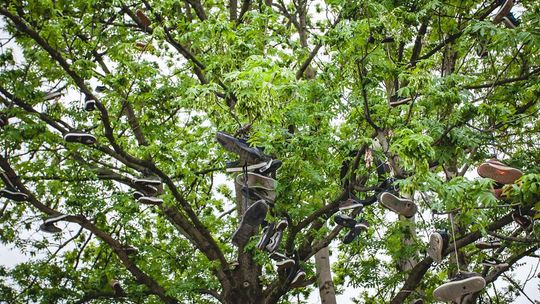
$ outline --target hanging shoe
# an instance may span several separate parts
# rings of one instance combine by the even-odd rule
[[[158,186],[162,184],[162,182],[160,178],[156,176],[148,176],[146,177],[133,179],[133,183],[136,185],[141,186],[147,186],[149,185],[154,186]]]
[[[480,275],[476,273],[472,272],[461,272],[448,282],[443,284],[435,289],[433,292],[433,296],[440,301],[453,301],[459,303],[463,295],[464,295],[480,291],[485,287],[486,283],[485,279]]]
[[[292,288],[297,288],[304,287],[305,280],[306,274],[299,266],[300,265],[295,265],[295,267],[289,269],[291,269],[291,270],[288,276],[289,287]]]
[[[360,220],[354,227],[350,229],[344,237],[343,242],[345,244],[349,244],[353,242],[363,231],[367,231],[369,224],[368,222],[364,220]]]
[[[91,96],[87,95],[85,97],[85,111],[89,111],[87,112],[94,111],[95,109],[96,102]]]
[[[268,210],[268,206],[263,199],[252,204],[246,211],[243,216],[239,226],[232,236],[232,243],[239,247],[243,247],[249,240],[252,235],[253,231],[257,229],[259,225],[263,222]]]
[[[43,99],[45,101],[59,98],[59,97],[63,96],[63,93],[59,91],[55,92],[51,92],[46,94]]]
[[[277,187],[277,182],[275,179],[251,172],[247,172],[247,185],[249,188],[249,190],[256,189],[261,189],[270,192],[274,191]],[[236,176],[235,180],[238,185],[244,186],[245,184],[246,175],[242,173]]]
[[[428,256],[430,256],[437,264],[441,263],[443,259],[443,255],[444,251],[448,248],[449,241],[449,237],[447,231],[438,231],[431,234],[429,244],[427,251]]]
[[[408,218],[412,217],[417,211],[417,207],[412,200],[398,197],[394,195],[389,192],[384,192],[378,195],[378,201],[386,208],[398,214]]]
[[[477,169],[478,174],[482,177],[492,179],[497,182],[501,184],[512,184],[524,174],[521,171],[515,168],[510,167],[504,164],[493,158],[480,165]]]
[[[343,210],[359,208],[363,208],[363,204],[360,202],[351,198],[347,199],[347,200],[340,202],[339,206],[339,210],[341,211]]]
[[[349,216],[341,214],[338,214],[334,216],[334,222],[338,225],[339,225],[343,227],[351,228],[351,229],[355,227],[357,223],[357,221],[353,218]]]
[[[492,21],[495,25],[501,22],[505,16],[507,16],[510,12],[513,6],[514,2],[513,0],[499,0],[500,7],[498,11],[493,18]]]
[[[502,245],[502,243],[498,240],[494,239],[490,239],[486,241],[479,241],[475,243],[475,247],[481,250],[490,249],[496,249],[501,247]]]
[[[264,227],[263,226],[262,234],[259,241],[256,246],[259,250],[264,250],[264,249],[270,241],[274,233],[274,229],[275,225],[274,223],[269,223],[269,224]]]
[[[274,232],[270,240],[266,246],[266,250],[271,253],[273,253],[279,246],[280,242],[281,242],[284,230],[288,227],[288,222],[286,219],[282,219],[276,224]]]
[[[128,255],[133,255],[138,254],[139,250],[136,248],[130,245],[128,245],[121,248],[120,249],[120,250],[125,252]]]
[[[157,197],[147,196],[142,196],[137,199],[137,202],[142,204],[151,205],[160,205],[164,203],[163,199]]]
[[[13,189],[3,188],[5,189],[0,189],[0,197],[4,197],[17,202],[27,201],[28,197],[28,195],[17,190],[12,188]]]
[[[422,299],[416,299],[412,301],[411,304],[424,304],[424,300]]]
[[[238,163],[241,167],[245,165],[251,165],[263,163],[267,163],[272,159],[267,155],[266,155],[258,148],[254,148],[249,146],[247,142],[229,135],[225,133],[221,132],[216,132],[216,140],[221,144],[223,148],[230,152],[237,154],[240,158],[240,162]]]
[[[485,259],[482,261],[482,265],[487,267],[502,268],[506,268],[510,266],[508,265],[510,264],[504,263],[496,259]]]
[[[512,12],[509,12],[502,20],[506,27],[510,29],[515,29],[518,25],[519,27],[520,22],[513,14]]]
[[[531,220],[528,216],[520,214],[521,213],[517,211],[513,213],[512,214],[512,219],[520,226],[525,230],[526,230],[532,225],[532,221]]]
[[[90,145],[94,144],[97,140],[93,135],[85,133],[79,132],[71,132],[64,135],[64,139],[66,142],[75,143],[81,143],[83,144]]]
[[[139,19],[142,25],[147,28],[148,27],[150,26],[152,22],[151,21],[148,17],[142,10],[138,9],[136,11],[136,15]]]
[[[118,297],[125,297],[126,295],[126,294],[119,281],[115,279],[112,279],[109,284],[111,288],[114,292],[114,295]]]
[[[141,197],[143,197],[146,195],[143,192],[139,191],[134,191],[133,194],[134,199],[137,200]]]
[[[283,254],[277,252],[273,252],[268,256],[275,261],[276,261],[276,266],[278,271],[280,271],[291,268],[292,267],[296,264],[295,260]]]
[[[256,188],[250,189],[249,187],[243,186],[242,185],[241,191],[242,195],[246,198],[250,200],[255,201],[263,199],[272,205],[275,200],[276,196],[276,195],[275,191],[270,191],[260,188]]]
[[[40,226],[40,230],[44,232],[51,233],[59,233],[63,230],[54,225],[56,224],[55,223],[64,219],[68,217],[70,215],[63,214],[59,214],[61,215],[51,216],[45,219],[43,223]]]

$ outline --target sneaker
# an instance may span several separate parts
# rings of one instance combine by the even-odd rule
[[[378,201],[386,208],[400,215],[404,216],[408,218],[412,217],[417,211],[417,207],[412,200],[404,198],[400,198],[394,195],[389,192],[384,192],[378,195]]]
[[[306,274],[302,269],[298,268],[297,271],[293,272],[289,275],[289,287],[292,288],[297,288],[304,287]]]
[[[107,91],[108,89],[107,87],[102,85],[98,85],[97,87],[96,85],[95,91],[99,93],[101,93]]]
[[[480,241],[475,243],[475,247],[481,250],[490,249],[496,249],[501,247],[502,245],[502,243],[498,240],[489,240],[487,241]]]
[[[257,164],[270,161],[270,157],[264,154],[260,149],[251,147],[245,141],[241,140],[229,135],[222,132],[217,132],[216,136],[216,140],[221,144],[223,148],[230,152],[234,153],[240,156],[240,160],[239,164],[240,166]]]
[[[40,226],[40,230],[44,232],[51,233],[59,233],[63,230],[54,225],[55,223],[64,219],[68,217],[69,215],[64,214],[60,214],[60,215],[53,216],[46,218],[42,224]]]
[[[0,189],[0,197],[4,197],[14,201],[20,202],[25,201],[28,199],[28,195],[19,191],[15,189],[11,189],[3,188],[5,189]]]
[[[134,179],[133,182],[135,185],[144,186],[152,185],[153,186],[158,186],[162,184],[162,182],[160,178],[156,176],[149,176],[147,177]]]
[[[156,196],[158,193],[158,188],[154,186],[150,185],[144,185],[139,187],[143,191],[138,191],[144,194],[146,195],[144,196]]]
[[[481,290],[485,287],[486,283],[485,279],[477,273],[469,272],[461,272],[449,282],[445,283],[438,287],[433,291],[433,295],[437,300],[442,301],[454,301],[460,304],[461,297],[466,294],[477,292]]]
[[[429,256],[438,264],[442,262],[443,258],[443,252],[447,249],[449,241],[449,237],[446,231],[439,231],[431,234],[429,244],[427,251],[428,256]]]
[[[509,12],[502,20],[506,27],[510,29],[515,29],[518,25],[519,27],[520,22],[513,14],[512,12]]]
[[[277,182],[275,179],[258,174],[249,172],[247,174],[247,185],[250,190],[255,189],[260,189],[265,190],[270,192],[275,190],[277,186]],[[238,185],[242,186],[246,185],[244,181],[246,177],[246,174],[240,174],[236,176],[235,180]]]
[[[121,248],[120,249],[120,250],[125,252],[127,255],[131,255],[138,254],[139,250],[136,248],[132,246],[129,245]]]
[[[142,196],[137,199],[137,202],[142,204],[151,205],[160,205],[164,202],[163,199],[157,197],[147,196]]]
[[[363,206],[363,204],[351,198],[350,198],[345,201],[340,202],[339,209],[340,210],[345,210],[349,209],[362,208]]]
[[[269,223],[268,225],[263,228],[261,237],[259,241],[256,246],[259,250],[263,250],[270,241],[270,240],[274,234],[275,229],[274,231],[275,224],[273,223]]]
[[[508,265],[510,264],[504,263],[496,259],[485,259],[482,261],[482,265],[488,267],[502,268],[506,268],[510,266]]]
[[[478,174],[482,177],[492,179],[501,184],[512,184],[519,178],[524,174],[520,170],[507,166],[495,159],[491,159],[486,162],[480,165],[477,169]]]
[[[142,10],[138,9],[136,11],[136,15],[139,19],[141,23],[144,27],[148,27],[150,26],[152,22],[151,21]]]
[[[503,19],[509,13],[513,6],[514,2],[513,0],[499,0],[500,7],[499,10],[494,17],[493,16],[492,22],[496,24],[500,23]]]
[[[276,261],[276,266],[278,271],[284,270],[292,267],[296,264],[295,260],[283,254],[277,252],[273,252],[268,256],[272,259]]]
[[[89,111],[87,112],[93,111],[95,110],[95,106],[96,102],[93,98],[87,95],[86,94],[85,101],[85,111]]]
[[[112,289],[114,292],[115,296],[119,297],[123,297],[126,296],[125,292],[122,287],[119,281],[115,279],[112,279],[109,284]]]
[[[49,92],[51,93],[47,93],[44,97],[43,100],[45,101],[59,98],[60,97],[64,94],[60,92]]]
[[[512,219],[520,226],[524,229],[528,229],[531,226],[532,222],[529,217],[526,216],[519,213],[519,212],[516,212],[512,213]]]
[[[361,221],[348,231],[346,235],[344,236],[343,243],[345,244],[349,244],[353,242],[358,236],[362,232],[367,230],[369,226],[370,225],[366,222],[368,221],[361,220]]]
[[[268,202],[271,203],[275,202],[276,195],[275,191],[269,191],[261,188],[257,188],[251,189],[248,187],[242,186],[241,191],[242,195],[247,198],[251,200],[255,201],[263,199]]]
[[[279,246],[280,242],[281,242],[284,230],[288,227],[288,223],[286,219],[283,219],[276,224],[274,232],[270,240],[266,246],[266,250],[271,253],[273,253]]]
[[[351,228],[351,229],[355,227],[357,223],[357,221],[351,217],[346,215],[339,214],[334,216],[334,222],[338,225],[349,228]]]
[[[411,302],[413,304],[424,304],[424,300],[422,299],[416,299]]]
[[[239,247],[243,247],[249,240],[254,230],[263,222],[269,207],[264,200],[259,200],[251,205],[246,211],[243,216],[239,226],[232,236],[232,243]]]
[[[79,132],[71,132],[64,135],[64,139],[66,142],[79,143],[90,145],[94,144],[97,140],[93,135],[85,133]]]
[[[139,191],[134,191],[133,194],[134,199],[137,200],[140,198],[145,196],[145,194],[143,192]]]

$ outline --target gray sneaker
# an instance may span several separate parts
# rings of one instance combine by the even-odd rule
[[[449,237],[447,232],[443,231],[438,231],[433,233],[432,233],[430,237],[429,246],[427,250],[427,254],[438,264],[442,262],[443,258],[443,252],[447,249],[449,242]]]
[[[274,192],[277,186],[277,182],[275,179],[258,174],[249,172],[247,174],[247,184],[250,189],[261,189],[270,192]],[[241,186],[244,186],[244,182],[246,175],[244,174],[238,174],[235,179],[236,183]]]
[[[244,141],[222,132],[216,132],[216,139],[222,146],[222,147],[230,152],[237,154],[240,158],[240,165],[251,165],[269,161],[272,159],[263,153],[260,149],[251,147]]]
[[[49,217],[44,220],[43,224],[40,225],[40,230],[44,232],[51,233],[59,233],[63,230],[54,225],[56,224],[55,223],[64,219],[68,217],[70,215],[63,214],[59,214],[61,215],[51,216]]]
[[[462,296],[468,294],[480,291],[485,287],[486,283],[485,279],[480,275],[476,273],[472,272],[462,272],[448,282],[443,284],[435,289],[433,292],[433,296],[440,301],[454,301],[460,303]]]
[[[412,217],[417,211],[417,207],[412,200],[398,197],[394,195],[389,192],[384,192],[378,195],[378,201],[386,208],[408,218]]]
[[[239,226],[232,236],[232,243],[239,247],[243,247],[249,240],[253,233],[261,224],[264,220],[268,211],[269,207],[264,200],[259,200],[251,205],[246,211],[243,216]]]

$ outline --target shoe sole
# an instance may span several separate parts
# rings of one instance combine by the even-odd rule
[[[501,6],[499,10],[493,18],[492,21],[495,25],[496,24],[500,23],[503,19],[511,10],[513,6],[514,2],[513,0],[506,0],[504,4]]]
[[[478,167],[477,172],[480,176],[485,178],[489,178],[499,183],[504,184],[512,184],[519,178],[524,174],[519,170],[514,168],[487,163],[484,163]]]
[[[158,186],[162,184],[162,181],[157,179],[146,179],[142,178],[144,179],[134,179],[133,182],[135,185],[146,186],[150,185],[154,186]]]
[[[398,214],[408,218],[412,217],[417,211],[417,206],[411,200],[407,199],[402,199],[395,196],[387,192],[384,192],[379,195],[378,201],[386,208]],[[399,208],[398,204],[401,204],[402,208]],[[406,205],[410,206],[408,209]]]
[[[442,236],[438,233],[433,233],[430,237],[429,248],[428,246],[427,252],[428,256],[429,256],[438,264],[442,262],[442,254],[443,240]]]
[[[83,133],[68,133],[64,136],[64,140],[67,142],[74,143],[80,143],[89,145],[93,144],[98,140],[94,136],[89,134]]]
[[[160,205],[164,202],[163,199],[155,197],[142,196],[137,199],[137,202],[148,205]]]
[[[363,207],[363,204],[359,203],[357,204],[353,204],[345,206],[340,206],[339,209],[341,211],[345,210],[358,208]]]
[[[247,174],[247,184],[250,189],[262,189],[268,191],[274,191],[277,187],[277,180],[255,173],[249,172]],[[244,185],[245,174],[239,174],[235,179],[236,183],[241,186],[245,186]]]
[[[66,218],[70,216],[66,214],[62,214],[60,215],[59,215],[47,218],[48,219],[45,219],[43,224],[48,225],[53,224]]]
[[[246,211],[243,216],[238,228],[235,232],[232,237],[232,243],[237,246],[241,247],[246,244],[249,239],[253,233],[263,221],[269,208],[267,204],[262,200],[260,200],[252,204]]]
[[[476,292],[482,290],[486,284],[485,279],[479,276],[475,276],[477,277],[472,277],[458,281],[448,282],[438,287],[433,291],[433,295],[437,300],[444,301],[449,301],[457,299],[459,300],[463,295]]]
[[[268,162],[263,162],[255,164],[246,166],[245,168],[243,166],[239,167],[230,167],[226,168],[226,172],[231,172],[229,173],[236,172],[243,172],[244,170],[245,169],[247,171],[254,171],[256,170],[264,167],[267,166]]]

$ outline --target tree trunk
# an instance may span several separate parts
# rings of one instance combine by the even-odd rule
[[[335,290],[333,284],[330,266],[329,255],[329,250],[327,246],[318,251],[315,255],[316,270],[318,281],[319,291],[321,302],[323,304],[336,304]]]

